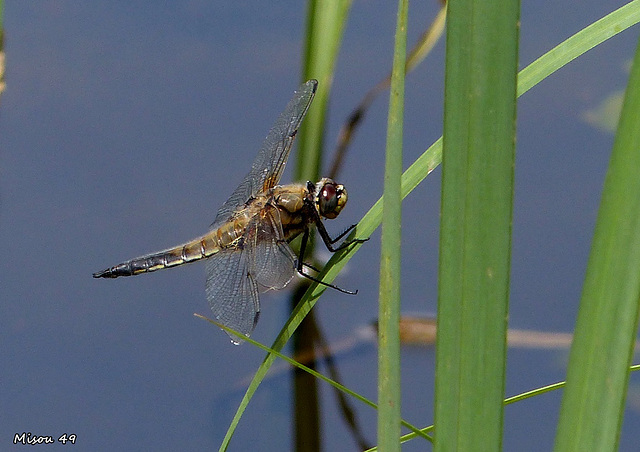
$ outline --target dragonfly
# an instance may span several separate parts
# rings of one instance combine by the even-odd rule
[[[93,278],[116,278],[122,276],[131,276],[202,260],[206,262],[206,296],[214,316],[218,322],[249,337],[256,326],[260,312],[259,292],[283,289],[297,273],[306,278],[345,293],[354,294],[358,291],[349,291],[319,280],[307,272],[316,268],[302,261],[313,225],[329,251],[334,252],[367,239],[345,240],[338,244],[356,225],[352,225],[333,239],[323,225],[323,219],[335,219],[347,204],[347,190],[329,178],[323,178],[316,183],[278,185],[286,164],[294,139],[315,95],[318,84],[316,80],[309,80],[298,88],[266,137],[247,175],[218,211],[214,221],[207,233],[184,244],[129,260],[93,274]],[[302,233],[298,256],[294,253],[289,243]],[[244,340],[229,333],[233,344],[241,344]]]

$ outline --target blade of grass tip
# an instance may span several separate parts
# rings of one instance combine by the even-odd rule
[[[406,73],[411,72],[418,64],[422,62],[431,51],[440,38],[444,30],[446,19],[446,5],[443,4],[433,21],[431,25],[422,35],[419,40],[417,45],[412,49],[407,58],[406,69]]]
[[[378,348],[378,447],[385,451],[400,451],[401,421],[400,408],[401,403],[400,382],[400,343],[399,336],[400,302],[401,230],[401,212],[402,142],[407,29],[408,0],[399,0],[392,71],[386,149],[384,185],[384,195],[380,268]]]
[[[628,368],[633,356],[640,303],[640,129],[640,41],[639,40],[627,87],[619,124],[606,176],[574,334],[567,373],[567,384],[563,397],[557,433],[555,450],[617,450],[623,418],[629,373]]]

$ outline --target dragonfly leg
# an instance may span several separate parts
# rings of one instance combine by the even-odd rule
[[[303,263],[303,267],[306,267],[314,271],[319,273],[321,270],[308,263],[304,262]]]
[[[355,243],[361,243],[365,242],[369,240],[368,238],[362,239],[354,239],[345,241],[336,247],[333,245],[345,236],[358,225],[355,224],[351,225],[335,238],[331,238],[320,218],[316,218],[316,227],[325,245],[330,252],[335,252],[343,249]]]
[[[310,280],[327,287],[337,290],[342,293],[354,295],[358,292],[357,290],[353,291],[346,290],[332,284],[324,282],[318,279],[313,276],[308,274],[303,271],[303,267],[307,267],[312,269],[316,271],[320,271],[314,267],[309,264],[303,262],[304,253],[306,248],[309,236],[309,231],[307,228],[304,232],[301,242],[300,248],[300,252],[299,256],[297,260],[296,267],[297,272],[302,276]]]

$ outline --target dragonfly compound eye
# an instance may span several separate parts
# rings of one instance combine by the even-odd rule
[[[341,185],[336,183],[329,179],[326,179],[318,195],[318,208],[321,215],[329,219],[333,219],[337,217],[346,203],[347,199],[347,193],[345,188]]]

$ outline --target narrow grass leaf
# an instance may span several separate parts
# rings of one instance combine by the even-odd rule
[[[629,370],[634,348],[640,301],[640,40],[626,91],[625,99],[605,181],[574,335],[556,440],[556,451],[581,450],[616,451],[623,417]]]
[[[390,91],[390,97],[387,132],[384,185],[384,196],[381,247],[379,301],[378,356],[378,447],[384,451],[400,451],[401,392],[400,387],[400,346],[399,323],[400,319],[401,213],[402,144],[407,28],[408,0],[399,0]]]
[[[595,22],[572,36],[536,60],[520,72],[518,79],[518,96],[523,94],[542,80],[584,53],[612,37],[636,24],[640,21],[640,0],[634,0]]]

